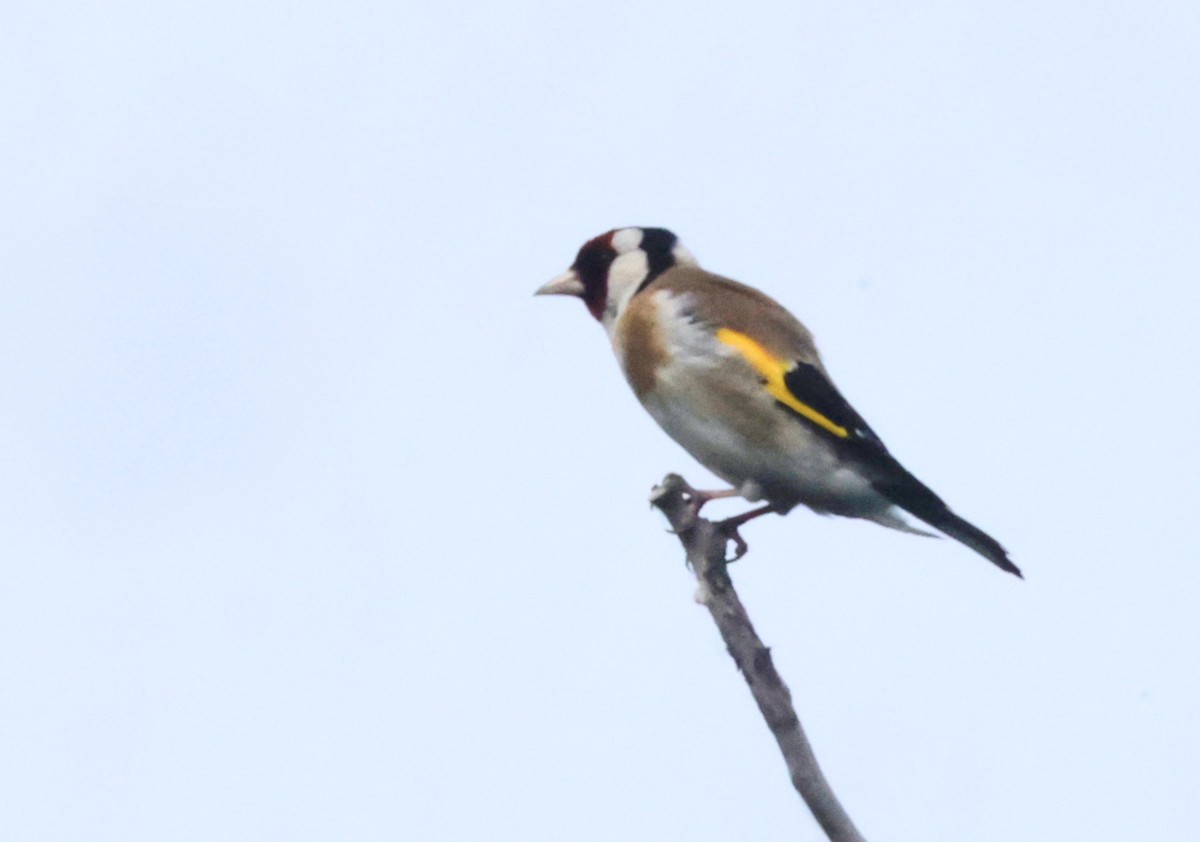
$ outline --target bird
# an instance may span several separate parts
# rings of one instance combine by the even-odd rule
[[[694,509],[713,499],[739,496],[763,505],[725,521],[743,554],[746,546],[735,530],[751,519],[771,512],[785,514],[800,504],[820,514],[862,519],[909,533],[934,535],[910,522],[910,516],[970,548],[1003,570],[1024,578],[1000,542],[952,511],[939,496],[902,466],[830,379],[810,331],[784,307],[756,288],[704,270],[672,231],[657,227],[623,227],[596,236],[582,245],[570,267],[535,291],[535,295],[577,296],[605,329],[625,377],[641,404],[669,436],[731,488],[692,493]]]

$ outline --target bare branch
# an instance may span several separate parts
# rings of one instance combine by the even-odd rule
[[[698,516],[692,501],[694,492],[679,475],[670,474],[651,492],[651,504],[664,513],[685,549],[687,560],[699,583],[696,599],[710,611],[730,654],[743,675],[768,726],[775,737],[786,762],[792,782],[831,842],[865,842],[836,797],[821,770],[793,707],[789,691],[776,670],[768,650],[757,635],[727,573],[726,547],[731,537],[721,526]]]

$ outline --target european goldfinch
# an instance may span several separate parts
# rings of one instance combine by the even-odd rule
[[[698,493],[697,507],[713,497],[739,496],[767,504],[729,521],[733,527],[768,511],[784,514],[800,503],[819,513],[871,520],[891,528],[927,535],[909,524],[903,511],[970,547],[1005,571],[1022,575],[997,541],[950,510],[943,500],[904,468],[836,388],[824,367],[809,331],[780,304],[756,289],[703,270],[674,234],[662,228],[627,227],[610,231],[583,244],[570,268],[537,290],[537,294],[578,296],[606,329],[623,372],[643,406],[674,440],[733,488],[726,491]]]

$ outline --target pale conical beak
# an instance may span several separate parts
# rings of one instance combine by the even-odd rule
[[[536,290],[535,295],[566,295],[582,297],[585,291],[584,285],[575,271],[571,269],[554,278]]]

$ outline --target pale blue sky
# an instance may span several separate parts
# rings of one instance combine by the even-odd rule
[[[790,788],[772,741],[693,592],[678,546],[646,503],[648,488],[668,470],[711,481],[635,404],[598,327],[577,302],[530,297],[591,236],[618,225],[669,226],[707,267],[766,289],[809,323],[842,390],[911,470],[1008,547],[1029,578],[1019,583],[960,546],[799,512],[754,523],[735,579],[787,682],[835,789],[871,840],[1187,839],[1200,832],[1200,543],[1196,317],[1200,306],[1200,13],[1195,3],[643,4],[461,3],[72,3],[11,3],[0,12],[0,379],[0,838],[19,840],[818,840],[819,832]]]

